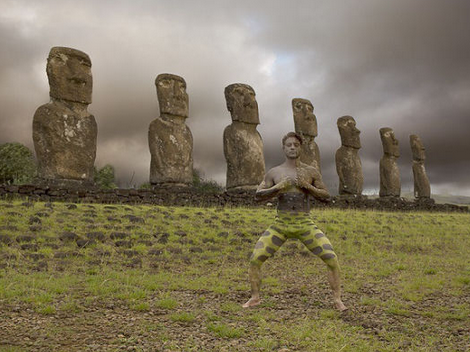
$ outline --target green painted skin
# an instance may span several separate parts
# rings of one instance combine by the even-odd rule
[[[323,233],[314,223],[307,212],[278,212],[275,222],[263,233],[256,244],[250,259],[251,264],[259,266],[276,252],[288,238],[295,238],[299,240],[314,254],[318,256],[326,263],[337,260],[337,257],[329,240]]]

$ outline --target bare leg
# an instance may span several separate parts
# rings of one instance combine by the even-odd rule
[[[344,311],[348,309],[344,304],[341,299],[341,291],[340,282],[341,284],[339,267],[336,257],[332,263],[327,263],[328,273],[328,280],[333,293],[335,307],[340,311]]]
[[[261,301],[260,298],[259,291],[260,293],[261,275],[261,269],[260,265],[252,264],[250,266],[249,272],[249,276],[251,287],[251,297],[247,302],[242,305],[243,308],[246,308],[254,306],[259,305]]]

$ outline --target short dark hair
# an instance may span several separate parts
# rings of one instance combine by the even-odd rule
[[[288,132],[282,139],[282,144],[284,147],[285,142],[288,138],[292,137],[297,138],[301,145],[303,144],[303,140],[301,136],[298,133],[294,132]]]

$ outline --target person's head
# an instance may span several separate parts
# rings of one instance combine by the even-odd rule
[[[303,143],[302,137],[298,134],[294,132],[288,132],[282,139],[282,144],[285,155],[288,159],[297,159],[300,155],[301,150],[301,146]]]
[[[53,98],[87,104],[92,103],[92,85],[91,62],[89,56],[85,53],[75,49],[64,47],[53,47],[50,51],[47,61],[47,67],[46,69],[49,81],[50,89],[50,96]]]
[[[385,127],[386,128],[381,128],[379,131],[381,138],[383,149],[385,155],[393,156],[398,158],[400,156],[399,151],[398,141],[395,137],[394,132],[391,128]]]
[[[317,119],[313,112],[314,109],[312,104],[309,100],[305,99],[297,98],[292,99],[292,106],[294,118],[295,130],[299,133],[315,137],[318,135]]]
[[[255,93],[252,87],[248,85],[239,83],[229,85],[225,88],[224,93],[225,95],[227,108],[231,114],[232,121],[238,121],[251,124],[259,124],[258,105],[255,97]]]
[[[349,147],[357,149],[361,148],[360,137],[359,138],[360,132],[356,127],[356,123],[353,117],[349,116],[343,116],[337,119],[337,125],[341,138],[341,142],[343,146]]]
[[[165,73],[157,76],[155,82],[160,109],[160,113],[170,115],[184,117],[188,117],[188,103],[189,99],[186,90],[186,82],[181,76]]]

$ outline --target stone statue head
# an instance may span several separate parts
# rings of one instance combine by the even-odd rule
[[[189,99],[186,90],[186,82],[181,76],[165,73],[157,76],[155,82],[160,109],[160,113],[169,115],[178,116],[186,118],[188,117],[188,103]]]
[[[251,124],[259,124],[258,105],[255,96],[255,92],[251,86],[245,84],[235,83],[237,84],[232,84],[226,87],[224,92],[226,100],[227,108],[231,114],[232,121],[238,121]]]
[[[294,98],[292,101],[292,106],[294,118],[295,130],[300,133],[311,136],[316,137],[318,134],[317,119],[313,112],[314,108],[312,104],[309,100],[298,98]]]
[[[49,81],[50,89],[50,96],[53,98],[87,104],[92,103],[92,83],[91,62],[89,56],[85,53],[75,49],[64,47],[53,47],[50,51],[47,61],[47,67],[46,69]]]
[[[410,147],[411,145],[413,159],[414,161],[423,162],[425,161],[425,149],[423,144],[419,136],[415,135],[410,135]]]
[[[383,147],[384,154],[386,155],[393,156],[398,158],[400,156],[399,149],[398,141],[395,137],[394,132],[391,128],[386,127],[379,130]]]
[[[342,146],[350,147],[352,148],[359,149],[361,148],[360,137],[359,138],[360,132],[356,127],[356,123],[353,117],[349,116],[343,116],[337,119],[337,123],[338,129],[340,134]]]

